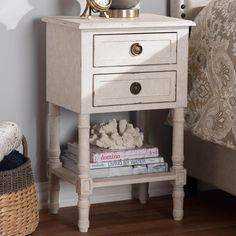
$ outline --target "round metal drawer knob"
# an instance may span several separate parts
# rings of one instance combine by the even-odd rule
[[[133,45],[132,43],[130,50],[132,55],[136,56],[140,55],[143,51],[143,47],[138,43],[134,43]]]
[[[130,92],[134,95],[138,95],[142,89],[142,87],[140,83],[136,82],[135,82],[131,84],[130,88]]]

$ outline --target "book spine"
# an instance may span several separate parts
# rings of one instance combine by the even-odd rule
[[[154,157],[158,156],[158,155],[157,151],[155,154],[150,152],[151,153],[143,153],[127,154],[122,152],[119,152],[115,153],[111,153],[97,154],[91,155],[90,159],[92,160],[90,161],[94,163],[99,162],[106,162],[111,161],[126,160],[136,159],[147,158]]]
[[[164,160],[164,158],[162,157],[156,157],[152,158],[149,158],[135,159],[117,160],[105,162],[90,163],[90,169],[107,168],[114,167],[129,166],[138,165],[155,164],[163,164]]]
[[[141,165],[154,164],[160,165],[164,163],[164,158],[162,157],[154,157],[150,158],[132,159],[123,160],[119,160],[104,162],[90,163],[90,169],[96,169],[117,167],[137,165]],[[77,163],[77,157],[73,154],[69,152],[65,152],[64,157],[62,158],[66,159],[65,158],[70,160],[74,162],[75,163]]]
[[[127,166],[112,168],[105,168],[91,169],[90,171],[91,177],[96,178],[102,178],[115,176],[132,175],[142,174],[151,173],[157,173],[164,172],[168,171],[168,164],[164,162],[164,163],[153,164],[143,165]],[[77,166],[75,162],[63,156],[62,155],[63,167],[65,168],[72,171],[72,172],[77,173]]]
[[[147,165],[147,172],[150,173],[154,173],[167,172],[168,170],[168,163],[164,162],[166,163],[161,164],[163,165],[159,165],[153,164]]]
[[[90,161],[94,163],[98,162],[102,162],[115,161],[129,159],[135,159],[148,158],[155,157],[159,156],[159,152],[158,148],[154,147],[150,147],[152,148],[141,148],[125,150],[117,151],[98,152],[91,150],[90,157]],[[69,143],[68,144],[68,151],[74,154],[75,155],[77,155],[77,144]]]
[[[132,166],[128,167],[122,167],[114,168],[98,169],[94,169],[90,171],[90,174],[92,178],[103,178],[117,176],[131,175],[133,174],[133,170]],[[63,163],[63,167],[77,174],[78,174],[77,167],[75,163],[68,161],[64,161]]]

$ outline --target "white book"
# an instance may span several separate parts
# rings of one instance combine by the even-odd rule
[[[147,145],[140,148],[129,149],[121,150],[113,150],[101,148],[91,145],[90,152],[90,162],[104,162],[117,160],[132,159],[137,159],[154,157],[158,157],[159,155],[159,151],[157,147],[149,146]],[[75,155],[77,155],[78,151],[78,143],[68,143],[68,151]]]
[[[124,167],[111,168],[97,169],[92,169],[90,170],[90,174],[92,178],[102,178],[120,176],[131,175],[133,174],[133,170],[132,166],[126,166]],[[76,163],[67,158],[63,156],[62,157],[63,167],[75,173],[79,173],[77,171],[77,167]]]
[[[167,172],[168,170],[168,164],[166,163],[158,163],[158,164],[142,165],[133,166],[133,174],[141,174],[152,173],[156,173]]]
[[[106,168],[115,167],[128,166],[137,165],[156,164],[163,164],[164,162],[164,158],[162,157],[152,157],[148,158],[132,159],[117,160],[105,162],[100,162],[90,163],[90,169]],[[76,162],[77,162],[77,156],[67,151],[64,154],[66,157]]]
[[[136,165],[138,166],[133,166],[133,173],[134,175],[139,174],[146,174],[147,172],[147,165]]]
[[[167,172],[168,170],[168,164],[166,163],[161,163],[156,164],[144,165],[126,166],[122,167],[108,168],[92,169],[90,170],[90,174],[92,178],[102,178],[118,176],[133,175],[139,174],[154,173]],[[63,167],[75,173],[77,173],[77,166],[76,162],[66,157],[62,156]]]
[[[147,173],[154,173],[167,172],[168,170],[168,163],[165,162],[165,163],[161,165],[153,164],[147,165]]]

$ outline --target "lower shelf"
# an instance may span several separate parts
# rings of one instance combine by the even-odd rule
[[[144,183],[153,182],[166,181],[175,180],[177,175],[173,172],[163,172],[165,173],[161,173],[141,174],[137,175],[121,176],[117,177],[101,178],[93,178],[93,186],[94,188],[99,187],[105,187],[123,185],[133,184]],[[77,182],[78,175],[77,175],[69,170],[66,169],[62,167],[61,168],[53,169],[52,172],[53,174],[70,183],[75,185]]]

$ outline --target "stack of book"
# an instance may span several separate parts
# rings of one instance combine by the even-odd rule
[[[107,149],[99,148],[95,146],[91,146],[90,151],[90,171],[91,177],[96,178],[119,176],[138,174],[153,173],[164,172],[168,171],[168,164],[165,162],[163,157],[159,157],[159,151],[157,147],[149,146],[144,146],[140,148],[121,150],[111,150]],[[77,163],[78,143],[68,143],[67,148],[64,153],[62,157],[62,163],[65,168],[77,173]]]

